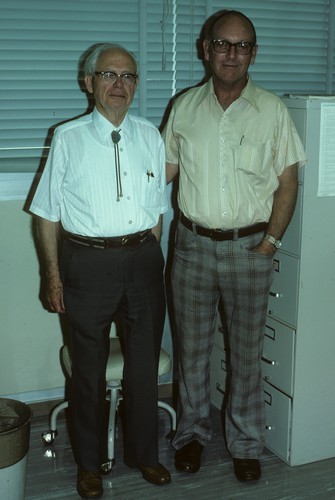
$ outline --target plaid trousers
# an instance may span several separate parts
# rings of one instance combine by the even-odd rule
[[[207,237],[200,236],[185,228],[179,221],[172,272],[173,304],[178,338],[179,364],[179,392],[177,429],[172,445],[176,450],[195,439],[205,446],[211,438],[209,357],[212,349],[219,300],[222,300],[226,320],[229,348],[230,388],[225,414],[226,443],[231,456],[235,458],[259,458],[263,450],[265,429],[265,414],[261,367],[261,359],[268,298],[273,272],[273,257],[249,251],[258,244],[263,237],[263,233],[259,233],[233,241],[216,242]]]

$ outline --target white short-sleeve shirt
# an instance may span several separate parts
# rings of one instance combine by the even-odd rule
[[[118,129],[121,137],[119,142],[120,176],[123,196],[117,201],[117,183],[114,145],[111,138],[111,132],[116,128],[95,109],[92,113],[57,127],[55,131],[46,165],[29,210],[40,217],[56,222],[60,220],[65,231],[86,236],[106,237],[130,234],[153,227],[158,223],[159,215],[168,210],[166,191],[165,160],[164,145],[158,130],[154,125],[145,119],[127,114]]]

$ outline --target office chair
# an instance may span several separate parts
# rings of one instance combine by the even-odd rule
[[[106,474],[110,472],[115,462],[114,448],[116,425],[116,417],[119,404],[122,399],[122,390],[121,385],[123,373],[123,357],[120,342],[118,336],[110,336],[110,349],[106,372],[106,397],[110,402],[108,429],[108,459],[101,467],[101,472]],[[65,401],[56,405],[52,410],[49,417],[50,427],[48,431],[42,433],[42,440],[45,445],[49,445],[53,443],[58,433],[57,428],[57,420],[58,414],[69,406],[69,401]],[[158,401],[158,407],[166,410],[169,414],[171,421],[171,429],[166,438],[170,441],[176,429],[176,412],[170,405],[162,401]],[[167,352],[161,349],[160,354],[158,375],[159,377],[169,372],[171,368],[171,358]],[[61,349],[61,359],[66,375],[71,378],[71,359],[68,347],[65,344]],[[52,452],[47,456],[56,456]],[[112,333],[115,328],[113,323],[112,328]]]

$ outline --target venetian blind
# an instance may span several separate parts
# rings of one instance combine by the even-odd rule
[[[1,110],[0,125],[0,172],[35,172],[43,155],[45,145],[49,143],[52,130],[56,125],[86,112],[88,105],[86,94],[81,90],[78,80],[78,65],[81,56],[90,46],[98,42],[117,42],[131,50],[139,60],[140,84],[131,109],[132,113],[141,115],[159,125],[171,93],[171,56],[163,64],[162,57],[164,50],[171,55],[171,25],[164,25],[163,17],[166,13],[166,3],[162,0],[124,0],[120,3],[109,0],[60,0],[56,2],[49,0],[11,0],[0,4],[0,41],[2,49],[0,56],[0,106]]]
[[[159,126],[170,98],[175,93],[200,82],[204,76],[204,68],[197,51],[197,44],[204,21],[211,14],[224,7],[242,11],[252,19],[257,30],[259,49],[255,65],[251,67],[251,73],[256,83],[279,94],[299,93],[310,94],[324,94],[334,92],[334,0],[228,0],[223,4],[221,0],[125,0],[118,2],[111,0],[28,0],[3,0],[0,5],[0,73],[0,172],[36,172],[44,152],[44,145],[49,143],[50,132],[55,125],[86,112],[88,102],[78,83],[78,62],[84,51],[91,45],[98,42],[110,41],[123,44],[137,56],[140,66],[140,85],[130,112],[144,116]]]
[[[220,0],[193,0],[186,2],[176,0],[177,35],[176,54],[176,82],[179,90],[188,85],[193,85],[200,81],[204,74],[202,64],[197,58],[195,47],[197,39],[200,33],[204,17],[224,8],[242,11],[252,20],[256,28],[259,48],[255,64],[250,68],[250,72],[256,83],[279,94],[301,93],[308,94],[324,94],[334,92],[334,80],[327,84],[327,70],[334,76],[334,70],[328,66],[334,61],[334,46],[329,45],[329,36],[334,42],[334,0],[228,0],[224,2]]]

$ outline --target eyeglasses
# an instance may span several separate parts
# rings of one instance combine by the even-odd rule
[[[213,39],[209,41],[212,45],[215,52],[220,53],[226,53],[230,52],[231,46],[235,47],[236,53],[240,55],[249,55],[252,49],[255,45],[255,43],[246,41],[242,41],[234,43],[232,43],[226,40],[220,39]]]
[[[133,86],[136,82],[138,75],[136,74],[128,73],[118,74],[114,72],[110,71],[101,71],[99,72],[95,72],[95,75],[101,75],[104,81],[113,84],[115,83],[118,77],[122,80],[123,84],[127,86]]]

